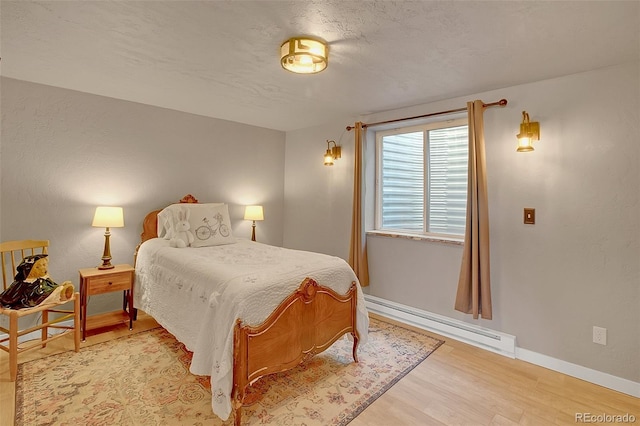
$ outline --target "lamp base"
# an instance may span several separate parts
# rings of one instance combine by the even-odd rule
[[[110,236],[110,232],[107,226],[105,233],[105,241],[104,250],[102,258],[102,265],[96,267],[101,270],[114,268],[114,265],[111,264],[111,259],[112,259],[110,251],[110,241],[109,243]]]
[[[110,263],[106,264],[102,264],[96,268],[100,270],[113,269],[115,266]]]

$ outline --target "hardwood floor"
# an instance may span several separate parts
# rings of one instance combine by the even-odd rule
[[[435,425],[576,425],[576,415],[634,415],[636,424],[640,424],[640,399],[623,394],[518,360],[514,360],[430,333],[425,333],[447,341],[429,357],[361,413],[349,426]],[[0,355],[0,426],[14,425],[15,383],[9,382],[8,355],[3,351]],[[55,341],[45,348],[24,354],[18,361],[42,358],[74,347],[70,338]],[[131,333],[126,325],[122,324],[103,333],[88,337],[83,346],[101,342]],[[140,311],[133,333],[156,327],[156,322]]]

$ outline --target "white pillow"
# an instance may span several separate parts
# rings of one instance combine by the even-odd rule
[[[157,216],[157,236],[168,240],[172,238],[174,231],[174,226],[178,218],[178,212],[182,209],[190,209],[190,206],[220,206],[225,203],[207,203],[203,204],[183,203],[176,203],[178,204],[173,204],[160,211]]]
[[[170,239],[173,232],[173,213],[169,206],[158,213],[157,218],[157,235],[159,238]]]
[[[191,226],[190,229],[194,236],[194,240],[190,247],[200,247],[211,246],[235,243],[236,239],[232,236],[231,224],[227,204],[220,205],[202,204],[192,204],[190,207],[190,216],[189,221]]]

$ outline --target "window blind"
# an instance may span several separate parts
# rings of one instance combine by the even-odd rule
[[[432,130],[428,132],[428,154],[429,158],[428,177],[429,207],[428,232],[462,235],[465,230],[466,216],[468,149],[468,126],[463,126]]]
[[[382,186],[382,228],[392,229],[422,231],[424,222],[424,165],[423,132],[407,133],[387,136],[383,137],[382,154],[381,180]]]
[[[382,144],[380,152],[380,173],[379,177],[380,193],[379,205],[381,218],[380,225],[382,229],[460,235],[464,234],[466,218],[468,143],[468,125],[386,135],[382,137]]]

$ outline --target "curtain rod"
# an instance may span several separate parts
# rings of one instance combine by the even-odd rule
[[[415,119],[428,117],[433,116],[449,114],[457,112],[467,111],[467,107],[463,107],[465,108],[461,108],[427,114],[416,116],[396,119],[365,124],[363,122],[362,127],[365,128],[371,126],[390,123]],[[508,101],[506,99],[502,99],[496,102],[486,104],[482,103],[484,108],[495,106],[499,106],[502,107],[506,106]],[[356,127],[351,126],[347,126],[346,129],[348,132]]]

